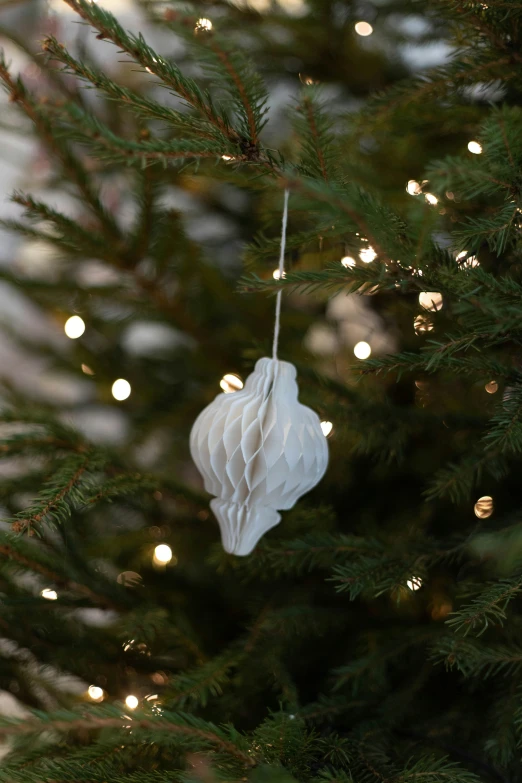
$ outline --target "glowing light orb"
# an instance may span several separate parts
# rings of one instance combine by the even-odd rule
[[[127,380],[123,379],[117,379],[112,386],[112,394],[115,399],[119,401],[123,401],[129,397],[131,393],[131,388],[130,384]]]
[[[373,33],[373,29],[372,25],[365,21],[360,21],[355,24],[355,30],[357,34],[363,37],[367,37]]]
[[[354,347],[353,351],[356,358],[363,360],[367,359],[371,354],[371,347],[368,342],[363,341],[359,341]]]
[[[71,339],[76,339],[80,337],[84,334],[86,326],[85,323],[81,317],[75,315],[70,317],[66,322],[64,326],[64,330],[67,337]]]
[[[226,393],[232,393],[238,391],[242,389],[244,385],[242,379],[237,375],[233,373],[228,373],[223,376],[220,382],[220,386],[222,390]]]

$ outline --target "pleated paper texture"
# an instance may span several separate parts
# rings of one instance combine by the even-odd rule
[[[226,551],[238,555],[247,555],[252,551],[263,534],[279,523],[281,516],[278,511],[292,508],[298,499],[316,485],[324,475],[328,461],[328,446],[316,413],[299,402],[295,367],[287,362],[262,357],[256,364],[254,372],[248,377],[242,390],[227,394],[222,393],[199,415],[192,428],[190,446],[192,457],[204,479],[205,489],[216,498],[209,503],[220,525],[223,546]]]

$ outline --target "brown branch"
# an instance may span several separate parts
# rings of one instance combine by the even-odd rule
[[[113,30],[109,30],[97,20],[93,18],[78,4],[77,0],[64,0],[80,17],[86,21],[99,32],[101,37],[110,40],[143,66],[149,72],[156,76],[171,87],[178,95],[203,114],[209,122],[215,126],[227,138],[235,144],[240,141],[236,133],[220,116],[215,114],[211,106],[204,102],[199,100],[178,81],[171,80],[166,73],[161,73],[155,60],[143,56],[137,48],[129,46],[129,42],[126,38],[119,35]]]
[[[328,182],[328,176],[323,153],[320,146],[316,123],[314,114],[312,101],[306,96],[303,100],[303,104],[306,110],[311,132],[314,139],[322,174],[325,181]]]
[[[225,68],[231,77],[240,95],[247,114],[250,134],[250,140],[252,144],[257,145],[259,141],[255,119],[253,110],[250,104],[243,82],[231,63],[227,53],[218,47],[215,42],[211,42],[210,47],[216,54],[223,64]]]
[[[57,574],[45,566],[27,557],[8,545],[0,545],[0,554],[22,565],[43,576],[53,584],[64,587],[88,597],[94,603],[105,608],[119,608],[112,601],[96,593],[86,586],[77,582],[69,580]]]
[[[75,472],[67,484],[58,491],[48,502],[41,511],[25,519],[17,520],[12,523],[12,529],[17,533],[27,529],[31,530],[34,524],[41,522],[53,508],[55,508],[76,483],[86,470],[89,463],[90,457],[87,457],[85,460]]]
[[[236,758],[248,766],[254,766],[256,762],[252,757],[238,748],[231,742],[221,738],[213,732],[168,722],[161,718],[155,720],[147,719],[132,719],[122,715],[122,718],[99,718],[94,716],[74,719],[70,721],[57,719],[44,722],[28,720],[23,722],[6,726],[0,726],[0,736],[13,736],[35,732],[47,731],[51,729],[67,732],[73,729],[86,730],[92,729],[115,728],[125,729],[126,720],[131,720],[134,728],[175,733],[204,740]]]
[[[15,82],[5,64],[0,60],[0,79],[8,89],[10,101],[19,105],[36,127],[42,140],[49,150],[58,157],[62,164],[67,179],[74,181],[76,185],[104,228],[111,237],[121,239],[121,233],[116,223],[105,210],[95,191],[91,187],[88,175],[79,159],[74,156],[66,143],[62,139],[58,142],[53,133],[49,124],[37,109],[32,97],[20,78]]]

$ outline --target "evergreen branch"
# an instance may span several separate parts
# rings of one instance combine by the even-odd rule
[[[500,675],[511,677],[519,673],[522,667],[522,649],[515,645],[507,646],[489,646],[474,639],[462,638],[457,638],[453,636],[442,636],[434,646],[432,656],[436,663],[443,662],[448,669],[456,668],[466,677],[480,677],[484,679]]]
[[[455,632],[463,631],[465,636],[471,631],[478,631],[478,636],[486,631],[490,624],[497,624],[502,625],[507,616],[506,611],[508,605],[522,590],[522,577],[516,576],[510,579],[506,579],[490,584],[479,596],[473,598],[471,602],[452,614],[446,622]]]
[[[90,178],[84,166],[78,157],[74,155],[65,141],[57,135],[50,121],[43,110],[38,107],[37,103],[20,78],[15,81],[12,77],[2,57],[0,55],[0,78],[9,94],[9,100],[18,104],[34,124],[40,136],[51,152],[61,162],[66,178],[73,181],[110,238],[117,241],[121,235],[117,224],[101,202],[98,194],[91,184]]]
[[[235,759],[248,768],[255,764],[255,760],[237,744],[226,737],[225,732],[211,723],[180,712],[175,713],[162,710],[161,715],[153,716],[136,712],[131,717],[121,713],[121,708],[109,706],[89,710],[83,708],[80,714],[71,710],[61,710],[58,714],[35,712],[34,717],[21,721],[0,717],[0,737],[14,736],[28,734],[37,734],[51,730],[59,732],[69,732],[73,730],[82,730],[89,731],[110,728],[126,732],[126,726],[130,723],[137,734],[140,730],[169,733],[190,739],[194,739],[208,746],[213,747]]]
[[[101,37],[110,40],[128,54],[146,70],[160,79],[163,83],[200,113],[205,119],[217,128],[225,139],[234,144],[238,144],[240,140],[238,135],[222,112],[217,111],[208,92],[203,92],[194,80],[184,76],[178,67],[153,51],[141,34],[137,36],[125,32],[111,13],[85,0],[64,0],[78,15],[98,31]]]
[[[35,502],[27,509],[17,514],[12,524],[13,530],[18,533],[27,531],[30,536],[34,534],[36,525],[53,520],[62,521],[69,516],[71,510],[70,503],[75,502],[79,503],[83,502],[83,495],[79,488],[85,480],[85,475],[87,470],[101,463],[100,456],[91,451],[80,455],[69,457],[47,483],[45,487],[39,494]]]

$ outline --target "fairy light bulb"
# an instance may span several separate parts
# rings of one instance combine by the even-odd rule
[[[200,32],[204,31],[207,32],[212,30],[213,24],[211,20],[207,18],[201,18],[196,22],[195,29],[196,32]]]
[[[420,589],[422,585],[422,580],[420,577],[416,576],[412,576],[410,580],[407,581],[407,587],[412,591],[416,591]]]
[[[487,518],[492,515],[494,508],[493,500],[491,496],[482,496],[477,501],[474,506],[474,512],[477,517],[482,519]]]
[[[232,393],[238,391],[242,389],[244,385],[242,379],[237,375],[233,373],[228,373],[223,376],[220,382],[220,386],[222,390],[226,393]]]
[[[42,597],[48,600],[57,600],[58,596],[58,595],[56,591],[49,588],[44,588],[40,593],[41,597]]]
[[[64,330],[67,337],[71,339],[77,339],[83,335],[86,327],[85,323],[81,317],[75,315],[70,317],[66,322],[64,326]]]
[[[286,276],[286,274],[284,271],[282,275],[279,269],[275,269],[273,272],[273,278],[277,280],[281,279],[282,276],[283,280]]]
[[[374,261],[377,256],[377,254],[371,245],[366,248],[363,248],[359,253],[360,260],[366,263],[370,263]]]
[[[327,437],[331,434],[333,427],[333,423],[329,421],[321,421],[320,425],[323,433],[325,437]]]
[[[134,695],[128,695],[125,700],[125,703],[128,708],[132,710],[136,709],[139,703],[139,702],[138,698]]]
[[[112,394],[115,399],[119,401],[123,401],[129,397],[131,393],[131,388],[130,384],[127,380],[123,379],[117,379],[112,386]]]
[[[485,385],[485,389],[488,394],[495,394],[498,389],[498,383],[494,380],[489,382]]]
[[[104,693],[103,689],[98,686],[90,685],[88,689],[88,696],[94,701],[102,701],[104,697]]]
[[[411,195],[416,196],[421,194],[421,187],[420,183],[414,180],[409,180],[406,187],[406,191]]]
[[[419,304],[425,309],[431,311],[437,311],[441,309],[443,305],[443,300],[442,296],[440,292],[421,292],[418,298]]]
[[[171,561],[173,556],[172,550],[169,545],[164,544],[160,544],[155,547],[154,554],[154,562],[157,564],[165,565]]]
[[[356,262],[355,259],[349,256],[344,256],[341,260],[341,264],[346,268],[351,268],[356,266]]]
[[[425,201],[431,205],[435,205],[438,203],[438,199],[434,194],[430,193],[426,193],[425,196]]]
[[[470,142],[469,140],[467,147],[470,152],[474,154],[481,154],[483,150],[481,144],[475,140],[471,140]]]
[[[365,21],[360,21],[355,24],[355,30],[358,35],[363,37],[367,37],[373,33],[373,29],[372,25]]]
[[[368,343],[364,341],[360,341],[355,345],[353,350],[355,355],[357,359],[363,360],[367,359],[371,354],[371,347]]]

